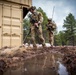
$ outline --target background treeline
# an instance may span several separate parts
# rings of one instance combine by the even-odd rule
[[[54,34],[55,35],[54,38],[54,44],[55,46],[59,46],[63,45],[61,46],[66,45],[74,45],[72,46],[76,45],[76,20],[72,13],[69,13],[66,17],[65,15],[65,19],[63,24],[63,28],[65,28],[65,30],[57,32],[57,29]],[[25,18],[27,19],[24,19],[23,24],[23,40],[27,35],[26,41],[25,39],[25,43],[31,43],[31,36],[29,35],[27,37],[28,32],[29,33],[30,29],[30,25],[29,18]],[[48,44],[49,41],[48,38],[48,34],[46,26],[47,22],[47,18],[48,18],[46,14],[42,9],[40,6],[37,10],[38,11],[42,13],[43,15],[44,20],[42,26],[43,31],[43,35],[45,39],[45,40]],[[40,43],[40,41],[37,36],[39,35],[36,35],[36,42],[39,43]]]

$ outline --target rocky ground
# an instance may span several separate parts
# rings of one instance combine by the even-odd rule
[[[76,48],[74,45],[73,47],[71,46],[66,47],[68,46],[65,47],[61,46],[57,46],[52,48],[48,47],[42,48],[43,47],[35,48],[27,47],[27,49],[24,45],[24,47],[16,47],[12,48],[8,47],[3,47],[5,48],[0,49],[0,75],[5,71],[6,71],[7,68],[14,67],[18,66],[20,64],[17,64],[17,62],[22,63],[20,62],[26,61],[26,60],[36,56],[39,55],[41,55],[45,53],[52,52],[56,52],[57,54],[57,52],[62,54],[63,55],[62,60],[64,64],[67,68],[68,72],[72,75],[75,75],[76,73]]]

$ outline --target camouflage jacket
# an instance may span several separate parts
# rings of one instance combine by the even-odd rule
[[[47,30],[52,31],[53,31],[57,28],[55,23],[53,22],[49,23],[47,25]]]
[[[34,14],[31,14],[30,17],[30,23],[32,23],[33,25],[34,22],[39,23],[41,24],[43,21],[43,17],[41,12],[34,12]]]

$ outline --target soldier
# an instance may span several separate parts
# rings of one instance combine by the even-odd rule
[[[51,47],[53,47],[54,41],[54,30],[56,29],[56,25],[55,22],[52,21],[52,19],[48,19],[47,29],[49,34],[49,41],[51,45]]]
[[[42,46],[45,47],[45,39],[43,38],[42,29],[42,25],[41,25],[43,21],[43,18],[42,13],[36,11],[36,7],[34,6],[33,6],[28,10],[32,13],[29,15],[30,19],[31,29],[31,36],[33,44],[33,47],[38,47],[36,45],[35,38],[35,34],[38,34],[38,36],[42,43]]]

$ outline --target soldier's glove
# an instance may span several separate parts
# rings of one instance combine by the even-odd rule
[[[34,23],[34,25],[38,30],[39,26],[38,28],[38,23]]]
[[[38,21],[38,25],[42,24],[40,23],[42,22]]]

